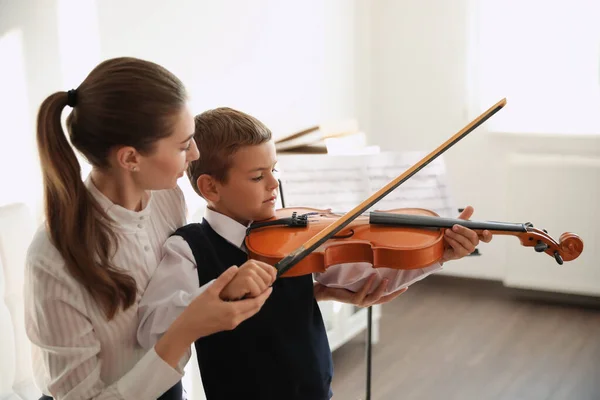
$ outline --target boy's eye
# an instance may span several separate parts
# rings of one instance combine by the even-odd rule
[[[252,180],[256,182],[261,181],[264,177],[264,175],[263,175],[256,177],[252,178]],[[273,173],[277,173],[278,172],[277,169],[273,168],[272,171]]]

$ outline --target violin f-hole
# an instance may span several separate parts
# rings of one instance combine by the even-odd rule
[[[350,229],[348,234],[344,235],[336,235],[332,236],[332,238],[337,239],[344,239],[352,237],[354,234],[354,229]]]

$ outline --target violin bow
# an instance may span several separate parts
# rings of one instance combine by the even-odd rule
[[[503,98],[468,124],[462,129],[433,151],[407,170],[402,174],[391,181],[373,194],[368,198],[328,226],[319,232],[298,248],[280,260],[275,266],[277,273],[277,277],[279,277],[290,269],[313,251],[370,208],[377,202],[411,177],[463,138],[482,124],[506,105],[506,98]]]

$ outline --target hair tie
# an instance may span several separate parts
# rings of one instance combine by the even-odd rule
[[[72,89],[67,92],[67,105],[73,108],[74,107],[76,106],[77,97],[77,93],[75,89]]]

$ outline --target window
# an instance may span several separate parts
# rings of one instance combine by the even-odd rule
[[[507,107],[486,123],[491,131],[518,133],[600,134],[600,3],[596,0],[576,0],[556,2],[541,0],[473,0],[472,29],[470,37],[472,70],[469,80],[474,83],[473,100],[478,114],[502,98],[507,97]]]

